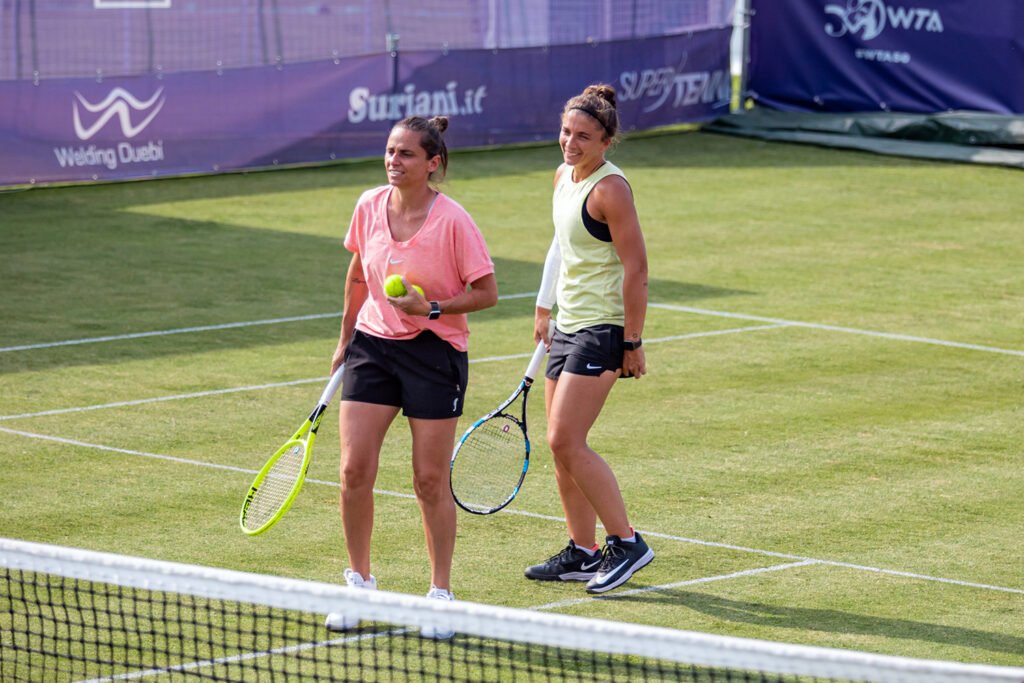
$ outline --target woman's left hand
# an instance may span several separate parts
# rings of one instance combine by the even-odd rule
[[[394,307],[411,316],[427,316],[431,309],[429,301],[413,286],[403,277],[402,282],[405,287],[406,291],[404,295],[396,297],[388,296],[387,301]]]
[[[647,373],[645,354],[645,349],[642,347],[631,351],[626,349],[623,353],[623,359],[622,363],[621,376],[625,378],[639,378]]]

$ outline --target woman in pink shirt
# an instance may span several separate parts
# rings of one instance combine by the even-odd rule
[[[411,432],[414,490],[420,507],[431,566],[431,587],[427,597],[451,600],[450,574],[456,531],[456,512],[448,484],[449,462],[466,388],[468,369],[467,345],[469,333],[466,314],[496,305],[497,291],[494,267],[482,235],[469,214],[460,205],[435,189],[430,182],[444,177],[449,159],[443,137],[448,124],[447,117],[410,117],[396,123],[389,135],[384,160],[389,184],[365,192],[358,200],[344,244],[353,254],[346,279],[340,339],[331,364],[331,372],[345,362],[340,410],[341,460],[340,508],[350,566],[344,573],[349,587],[376,589],[370,566],[370,545],[374,510],[373,491],[383,439],[400,410],[408,419]],[[326,619],[329,630],[348,630],[358,625],[358,619],[334,612]],[[391,275],[401,275],[407,293],[396,298],[385,295],[384,282]],[[423,628],[422,636],[450,639],[452,632]],[[424,297],[412,285],[422,287]]]

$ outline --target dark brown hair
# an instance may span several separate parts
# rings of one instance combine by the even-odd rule
[[[569,99],[566,103],[562,113],[563,118],[570,110],[579,110],[586,113],[596,120],[604,130],[606,136],[614,142],[618,139],[619,121],[616,108],[616,94],[614,89],[611,85],[603,84],[595,84],[586,87],[582,93]]]
[[[420,145],[425,150],[428,160],[438,155],[441,159],[440,174],[438,178],[433,178],[436,171],[430,175],[430,180],[440,181],[446,175],[448,164],[448,152],[443,136],[448,126],[448,118],[444,116],[436,116],[429,119],[417,116],[410,116],[397,122],[392,129],[403,128],[420,134]]]

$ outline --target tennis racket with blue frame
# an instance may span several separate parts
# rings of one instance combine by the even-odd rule
[[[513,393],[494,410],[474,422],[459,439],[453,451],[450,464],[450,489],[457,505],[468,512],[481,515],[493,514],[510,504],[520,490],[528,472],[531,449],[527,426],[527,397],[546,353],[545,345],[542,339],[536,347],[521,381]]]

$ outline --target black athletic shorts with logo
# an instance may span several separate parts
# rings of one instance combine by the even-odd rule
[[[617,371],[622,367],[623,355],[624,328],[617,325],[605,324],[582,329],[574,333],[565,333],[557,329],[553,335],[545,377],[556,381],[563,371],[573,374],[591,376],[598,376],[607,371]]]
[[[430,331],[423,331],[417,337],[407,340],[396,340],[372,336],[356,330],[345,352],[341,400],[361,402],[401,407],[403,415],[414,418],[429,419],[443,419],[461,416],[468,377],[468,354],[455,348]]]

